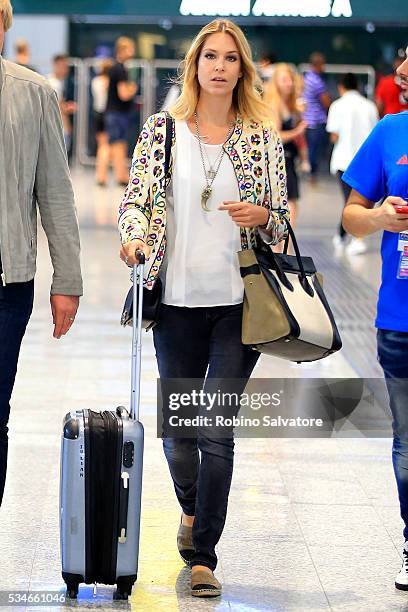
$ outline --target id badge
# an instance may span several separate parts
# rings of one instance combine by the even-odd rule
[[[403,250],[400,254],[399,264],[398,269],[397,275],[397,279],[408,279],[408,245],[404,246]]]
[[[401,232],[400,234],[399,232],[398,243],[398,251],[404,251],[404,249],[407,245],[408,247],[408,232]]]

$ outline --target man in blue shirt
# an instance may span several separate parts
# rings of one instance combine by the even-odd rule
[[[357,237],[362,237],[384,229],[381,249],[382,259],[382,280],[379,296],[376,322],[378,345],[378,357],[385,374],[393,419],[393,462],[399,497],[402,518],[405,524],[404,533],[403,565],[394,584],[399,589],[408,591],[408,204],[408,110],[401,113],[387,116],[378,123],[358,152],[343,176],[343,180],[353,188],[343,215],[343,224],[346,230]],[[397,70],[403,94],[408,102],[408,47],[406,48],[407,57]],[[374,208],[374,203],[386,197],[381,206]]]
[[[306,138],[311,169],[311,179],[313,183],[316,182],[317,173],[320,161],[326,141],[326,130],[327,112],[331,102],[326,85],[322,77],[325,67],[325,57],[320,53],[316,52],[311,54],[310,59],[311,70],[306,73],[304,79],[304,91],[303,95],[306,107],[303,117],[304,121],[308,124],[306,131]]]

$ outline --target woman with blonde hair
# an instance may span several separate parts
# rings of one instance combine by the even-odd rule
[[[296,159],[300,153],[305,163],[307,157],[306,142],[301,140],[307,126],[306,122],[302,121],[301,115],[303,111],[301,98],[302,78],[288,63],[278,63],[275,67],[272,77],[265,87],[264,98],[271,110],[276,128],[284,146],[287,181],[288,201],[292,227],[295,224],[299,194],[299,183],[296,168]],[[301,151],[299,151],[299,144],[302,144]]]
[[[144,251],[147,261],[144,282],[148,290],[160,279],[163,285],[161,312],[153,333],[159,371],[163,390],[167,379],[183,379],[183,391],[187,379],[199,379],[203,390],[231,390],[231,379],[235,380],[234,393],[242,393],[260,354],[241,343],[243,286],[238,263],[237,251],[254,247],[260,235],[269,243],[276,244],[285,238],[287,217],[286,182],[283,147],[271,123],[269,110],[261,98],[249,44],[239,27],[227,20],[214,20],[199,32],[186,55],[180,80],[182,92],[170,111],[171,121],[165,112],[151,116],[143,128],[134,152],[130,178],[119,212],[119,227],[122,241],[121,258],[131,267],[137,260],[137,250]],[[176,544],[184,561],[192,568],[191,595],[204,597],[221,595],[221,585],[213,575],[217,562],[215,549],[224,527],[233,468],[234,443],[232,431],[220,437],[212,427],[200,427],[195,438],[163,437],[163,446],[182,513]],[[167,129],[171,129],[171,153],[168,173],[164,173]],[[239,411],[239,403],[228,409],[231,416]],[[163,393],[165,405],[169,398]]]

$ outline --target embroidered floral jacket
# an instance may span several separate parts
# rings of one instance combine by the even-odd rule
[[[129,183],[119,209],[119,230],[123,244],[136,239],[142,239],[151,250],[145,268],[145,285],[150,289],[158,275],[166,250],[166,188],[171,179],[173,166],[171,157],[168,175],[164,177],[166,114],[162,112],[149,117],[142,130],[136,145],[132,161]],[[223,146],[233,165],[239,188],[240,200],[267,208],[275,220],[271,238],[272,244],[276,244],[285,238],[287,230],[285,220],[290,217],[287,202],[286,175],[283,146],[274,128],[238,118],[234,132]],[[241,249],[253,248],[256,244],[256,228],[241,228]],[[173,128],[172,141],[172,152],[174,150],[176,134]]]

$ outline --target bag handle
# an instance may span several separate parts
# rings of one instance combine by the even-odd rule
[[[289,221],[285,220],[288,230],[288,234],[285,240],[283,255],[287,255],[289,240],[291,238],[300,272],[299,277],[300,282],[305,292],[312,296],[315,294],[307,278],[304,268],[300,251],[294,231]],[[270,247],[270,254],[272,255],[277,273],[281,281],[289,290],[293,291],[293,287],[286,275],[276,255]]]
[[[286,220],[288,230],[288,234],[285,240],[283,254],[288,254],[289,239],[291,238],[300,271],[300,274],[302,278],[306,279],[306,273],[305,273],[300,251],[294,231],[289,221]]]
[[[313,297],[314,291],[307,278],[304,268],[301,256],[300,251],[294,231],[289,221],[287,219],[288,235],[285,241],[284,250],[284,254],[287,254],[288,247],[289,241],[289,236],[292,240],[292,241],[300,271],[299,279],[302,286],[306,293]]]

